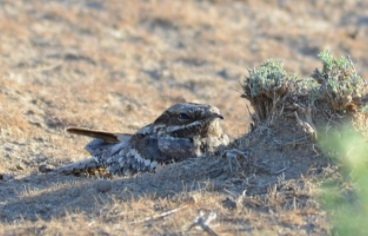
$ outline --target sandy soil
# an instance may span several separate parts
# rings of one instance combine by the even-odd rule
[[[38,171],[39,166],[44,164],[56,166],[85,158],[88,154],[82,149],[89,139],[67,134],[64,128],[72,126],[131,133],[154,120],[164,109],[177,102],[187,101],[211,104],[219,107],[225,117],[222,125],[233,141],[248,132],[250,120],[246,100],[241,98],[241,84],[250,69],[271,58],[281,58],[287,69],[308,77],[320,64],[316,56],[322,49],[330,49],[334,55],[350,55],[364,79],[368,76],[368,43],[368,3],[362,0],[350,1],[277,1],[143,0],[120,1],[26,0],[2,0],[0,4],[0,161],[0,235],[42,234],[121,235],[156,235],[239,234],[322,235],[330,233],[329,219],[314,198],[313,179],[326,165],[326,160],[294,158],[292,153],[270,150],[262,165],[264,172],[254,171],[241,172],[246,176],[234,175],[223,158],[190,160],[184,165],[176,163],[154,173],[108,179],[102,176],[64,176],[43,174]],[[297,195],[288,195],[293,188]],[[236,168],[251,168],[251,164]],[[295,166],[280,172],[286,166]],[[209,229],[200,225],[202,220]],[[272,198],[273,194],[281,197]]]

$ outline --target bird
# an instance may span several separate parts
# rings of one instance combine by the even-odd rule
[[[220,125],[219,121],[224,119],[217,107],[211,105],[185,102],[173,105],[167,109],[152,123],[145,126],[133,134],[105,132],[73,127],[67,128],[67,131],[74,134],[87,136],[95,138],[84,147],[92,156],[90,160],[68,164],[58,170],[64,173],[70,173],[77,169],[81,169],[93,166],[104,167],[111,175],[124,175],[142,172],[153,172],[157,167],[176,162],[180,162],[190,158],[195,158],[216,151],[219,147],[229,145],[229,138]]]

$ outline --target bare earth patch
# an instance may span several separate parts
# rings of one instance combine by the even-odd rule
[[[329,217],[316,198],[320,179],[338,175],[335,166],[323,156],[308,132],[303,131],[303,122],[308,120],[307,113],[299,113],[300,123],[294,114],[263,120],[259,120],[251,127],[250,102],[239,97],[244,93],[242,84],[251,68],[270,58],[283,58],[286,69],[299,72],[303,77],[311,76],[313,70],[321,65],[316,54],[328,47],[335,55],[348,54],[357,62],[357,69],[363,78],[367,77],[367,3],[363,1],[336,1],[332,4],[322,3],[283,1],[274,4],[269,1],[123,1],[45,1],[4,1],[0,2],[0,144],[0,235],[94,234],[101,235],[218,235],[250,234],[255,235],[328,235],[332,227]],[[168,165],[152,173],[121,177],[108,177],[103,174],[93,175],[69,176],[39,173],[39,166],[53,167],[83,159],[88,155],[82,148],[90,140],[65,133],[65,127],[72,126],[131,133],[151,122],[165,109],[171,105],[183,101],[206,103],[219,107],[225,119],[222,125],[233,141],[226,150],[220,150],[215,155]],[[320,113],[314,114],[315,126],[326,121],[325,107],[317,103]],[[360,116],[357,120],[365,128],[366,117]]]

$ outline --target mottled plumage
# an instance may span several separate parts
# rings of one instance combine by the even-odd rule
[[[95,139],[86,145],[86,149],[94,158],[98,165],[103,165],[111,174],[122,174],[149,171],[154,170],[158,165],[167,164],[173,162],[179,162],[185,159],[193,157],[198,157],[205,153],[214,151],[217,147],[228,144],[229,140],[226,134],[224,134],[218,120],[223,118],[218,108],[209,105],[190,103],[181,103],[172,106],[165,111],[151,124],[144,127],[132,135],[126,134],[112,133],[75,128],[69,128],[68,132],[94,137]]]

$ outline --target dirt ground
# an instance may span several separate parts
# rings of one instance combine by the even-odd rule
[[[331,233],[331,222],[315,197],[316,179],[319,174],[334,170],[318,151],[293,144],[291,148],[269,148],[268,142],[288,142],[284,137],[299,138],[287,127],[278,127],[272,135],[264,135],[264,141],[247,136],[250,129],[249,103],[241,97],[242,89],[241,84],[250,69],[271,58],[282,58],[287,69],[307,78],[321,64],[316,55],[321,51],[329,48],[334,55],[350,55],[363,79],[368,76],[368,18],[366,1],[296,1],[282,0],[278,1],[142,0],[121,1],[83,0],[32,0],[1,0],[0,8],[0,234],[5,235],[143,235],[326,235]],[[219,107],[226,120],[221,123],[234,142],[229,148],[243,147],[242,156],[256,161],[232,164],[220,154],[170,165],[155,172],[122,177],[52,175],[39,173],[39,165],[57,166],[88,157],[83,147],[90,139],[67,134],[64,128],[71,126],[132,133],[152,121],[170,105],[185,101],[212,104]],[[282,132],[284,136],[277,141],[277,134]],[[247,143],[242,143],[245,135]]]

